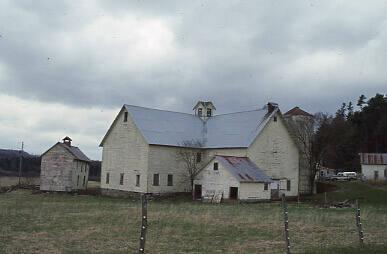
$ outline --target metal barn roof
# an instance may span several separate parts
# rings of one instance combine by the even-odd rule
[[[360,158],[361,164],[368,165],[387,165],[387,153],[360,153]]]
[[[161,110],[129,105],[123,105],[129,113],[135,124],[149,144],[157,145],[182,146],[185,141],[199,141],[203,144],[203,148],[217,148],[248,147],[263,128],[270,116],[277,112],[278,108],[268,116],[266,108],[249,111],[217,115],[211,117],[204,121],[199,117],[191,114]]]
[[[256,164],[246,157],[224,156],[215,156],[215,159],[225,167],[229,172],[233,174],[236,179],[240,182],[261,182],[268,183],[272,182],[271,178],[266,175]]]

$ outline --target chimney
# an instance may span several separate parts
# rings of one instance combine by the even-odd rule
[[[70,147],[71,147],[71,143],[72,139],[70,137],[66,136],[67,137],[63,138],[63,144],[65,144]]]
[[[277,107],[278,109],[278,104],[273,102],[268,102],[267,106],[268,114],[271,114]]]

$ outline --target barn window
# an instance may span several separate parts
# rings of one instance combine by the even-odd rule
[[[202,158],[201,154],[199,151],[196,155],[196,162],[199,163],[201,162]]]
[[[106,173],[106,184],[109,184],[109,179],[110,181],[109,177],[110,179],[110,174],[108,173]]]
[[[84,187],[86,182],[85,181],[85,177],[87,176],[83,176],[83,185]]]
[[[201,118],[202,114],[202,108],[199,108],[198,111],[198,116],[200,116]]]
[[[274,116],[273,119],[274,122],[277,122],[277,116]]]
[[[207,117],[211,117],[212,113],[212,109],[208,108],[207,111]]]
[[[290,191],[291,189],[291,181],[289,180],[287,180],[287,191]]]
[[[139,187],[140,185],[140,175],[136,175],[136,186]]]
[[[153,177],[153,186],[159,186],[159,174],[154,174]]]
[[[173,175],[172,174],[168,174],[167,185],[169,186],[173,186]]]
[[[79,174],[77,177],[77,186],[79,186]]]
[[[125,112],[124,115],[124,122],[127,122],[128,118],[128,112]]]
[[[123,185],[124,181],[124,173],[121,173],[120,176],[120,185]]]
[[[217,171],[218,169],[218,164],[216,161],[213,165],[213,170]]]
[[[264,183],[264,189],[265,191],[268,190],[268,183]]]

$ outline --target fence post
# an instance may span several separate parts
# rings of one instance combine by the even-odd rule
[[[360,213],[360,209],[358,201],[358,199],[356,199],[356,225],[358,230],[359,238],[360,245],[363,246],[364,242],[364,237],[363,233],[361,220]]]
[[[289,229],[288,212],[288,208],[287,206],[285,194],[282,194],[282,204],[284,216],[284,232],[286,248],[286,253],[288,254],[292,253],[290,251],[290,246]]]
[[[145,252],[145,246],[147,227],[147,194],[141,194],[141,203],[142,207],[141,220],[142,221],[141,226],[140,242],[139,251],[138,253],[140,254]]]

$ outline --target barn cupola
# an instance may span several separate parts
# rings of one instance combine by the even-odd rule
[[[68,145],[70,147],[71,147],[71,143],[72,139],[70,137],[66,136],[67,137],[63,138],[63,144]]]
[[[214,105],[211,101],[198,101],[194,108],[193,108],[195,116],[197,116],[205,120],[210,117],[212,117],[214,114],[216,109]]]

